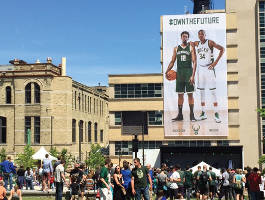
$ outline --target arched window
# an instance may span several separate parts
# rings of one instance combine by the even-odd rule
[[[96,122],[94,125],[94,139],[96,143],[97,141],[97,126],[98,126]]]
[[[7,124],[6,119],[5,117],[1,117],[0,115],[0,143],[6,143],[7,128]]]
[[[76,142],[76,120],[74,119],[72,119],[72,142]]]
[[[92,141],[91,137],[92,139],[92,132],[91,127],[92,129],[91,124],[91,123],[89,120],[88,125],[88,142],[91,142]]]
[[[31,102],[31,83],[28,83],[25,88],[25,102],[26,104],[30,104]]]
[[[12,87],[8,86],[6,88],[6,104],[11,104],[11,88]]]
[[[36,83],[34,83],[34,103],[40,103],[40,86]]]
[[[84,121],[80,120],[79,125],[79,138],[80,142],[83,142],[83,122]]]

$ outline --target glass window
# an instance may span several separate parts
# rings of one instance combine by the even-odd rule
[[[160,111],[151,111],[149,112],[148,113],[148,124],[151,125],[162,125],[162,112]]]
[[[92,135],[91,124],[92,124],[89,120],[88,125],[88,142],[91,142],[92,140]]]
[[[83,142],[83,122],[81,119],[79,122],[79,138],[80,142]]]
[[[40,118],[39,116],[35,116],[34,119],[34,143],[36,144],[40,144]]]
[[[96,122],[94,125],[94,141],[97,142],[97,130],[98,124]]]
[[[100,130],[100,142],[103,143],[103,138],[104,134],[103,136],[103,130]]]
[[[36,83],[34,83],[34,102],[36,103],[40,103],[40,86]]]
[[[76,120],[74,119],[72,119],[72,142],[75,143],[76,141]]]
[[[25,88],[25,103],[27,104],[31,104],[31,83],[28,83]]]
[[[115,112],[115,125],[121,125],[121,112]]]
[[[6,117],[0,117],[0,143],[6,143],[7,129],[7,122]]]
[[[31,117],[29,116],[25,116],[25,128],[24,141],[26,145],[28,142],[28,137],[27,134],[29,129],[31,132]]]
[[[11,104],[11,88],[12,87],[8,86],[6,88],[6,104]]]

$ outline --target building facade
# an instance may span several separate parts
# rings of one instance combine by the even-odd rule
[[[22,151],[25,145],[31,138],[31,146],[37,151],[42,145],[49,151],[50,147],[55,147],[59,151],[65,148],[78,158],[80,156],[83,161],[90,149],[91,143],[97,143],[103,146],[107,145],[108,123],[108,97],[106,88],[102,87],[89,87],[75,81],[70,77],[66,75],[66,62],[63,57],[61,66],[55,66],[49,57],[46,63],[37,63],[29,64],[20,60],[13,60],[11,65],[0,65],[0,139],[1,147],[5,148],[8,154],[15,154]],[[30,139],[27,134],[30,129]]]
[[[125,159],[129,160],[133,158],[132,149],[132,143],[133,135],[125,135],[122,123],[124,123],[123,115],[127,116],[127,112],[145,112],[147,130],[144,135],[144,143],[139,142],[139,150],[144,145],[144,154],[146,162],[151,158],[157,160],[156,164],[163,162],[170,164],[174,164],[174,162],[180,162],[186,157],[191,160],[199,161],[206,160],[216,167],[228,167],[231,160],[234,164],[233,167],[257,166],[259,157],[263,154],[262,135],[264,131],[264,123],[257,112],[257,108],[261,107],[263,96],[263,53],[264,1],[249,0],[243,3],[238,0],[226,0],[226,11],[218,11],[214,10],[206,12],[226,12],[227,16],[226,24],[227,34],[227,76],[228,98],[228,137],[202,137],[193,136],[187,137],[180,136],[168,138],[164,136],[163,117],[163,78],[162,74],[139,74],[109,75],[109,89],[110,101],[109,105],[110,117],[110,126],[109,133],[110,153],[113,160],[117,163],[121,160]],[[192,165],[192,163],[184,159],[181,164],[187,164]],[[142,136],[138,136],[138,140],[142,141]],[[162,25],[161,23],[161,35],[163,34]],[[142,151],[136,156],[141,157]],[[161,51],[163,51],[163,47],[161,42]]]

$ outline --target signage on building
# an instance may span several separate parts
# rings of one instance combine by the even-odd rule
[[[195,137],[200,136],[228,136],[228,109],[227,86],[227,69],[226,46],[226,17],[225,13],[213,13],[215,14],[171,15],[163,16],[163,66],[164,88],[164,124],[165,136],[191,136]]]

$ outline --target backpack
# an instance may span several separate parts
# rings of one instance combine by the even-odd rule
[[[240,180],[236,180],[238,179],[234,180],[236,181],[234,184],[234,189],[242,189],[243,187],[242,180],[241,182],[242,177],[240,177]]]
[[[229,172],[229,176],[228,180],[230,185],[234,183],[233,182],[234,174],[230,173]]]
[[[208,181],[208,177],[209,179],[207,172],[203,171],[200,176],[200,181],[201,183],[206,185]]]

